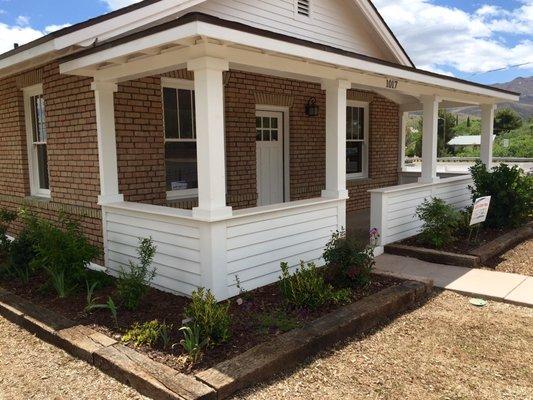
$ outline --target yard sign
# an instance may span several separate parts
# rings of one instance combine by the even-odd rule
[[[481,223],[485,221],[487,216],[491,200],[491,196],[484,196],[486,197],[481,197],[475,200],[471,217],[470,226],[475,225]]]

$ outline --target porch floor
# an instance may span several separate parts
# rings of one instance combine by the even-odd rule
[[[346,227],[347,235],[358,239],[364,243],[368,243],[369,238],[370,220],[370,209],[359,210],[352,212],[348,212],[346,216]]]

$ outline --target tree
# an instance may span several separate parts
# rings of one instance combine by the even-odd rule
[[[507,108],[497,110],[495,117],[494,126],[494,130],[497,135],[501,133],[508,132],[515,130],[521,127],[523,123],[521,117],[514,110]]]

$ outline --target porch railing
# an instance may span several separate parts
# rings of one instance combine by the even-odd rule
[[[191,211],[137,203],[122,202],[103,205],[106,258],[106,264],[110,272],[115,274],[130,261],[137,258],[136,249],[140,238],[152,237],[157,248],[154,263],[156,274],[153,285],[163,290],[189,295],[198,287],[210,288],[220,301],[238,294],[239,290],[236,285],[236,275],[244,289],[251,290],[277,281],[280,274],[280,263],[286,260],[291,268],[296,268],[301,260],[322,263],[323,249],[334,231],[345,225],[346,199],[316,198],[268,206],[237,210],[231,216],[212,221],[208,221],[194,218]]]
[[[426,199],[437,196],[458,209],[465,208],[471,204],[471,195],[468,186],[472,184],[472,179],[470,175],[442,179],[434,183],[414,183],[371,190],[371,227],[379,229],[380,237],[378,243],[377,254],[382,253],[385,245],[417,235],[420,231],[422,223],[415,214],[418,206]]]

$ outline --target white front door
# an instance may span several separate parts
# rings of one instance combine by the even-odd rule
[[[256,113],[256,143],[257,177],[258,205],[260,206],[284,202],[284,145],[283,112],[269,111],[262,111],[258,110]]]

